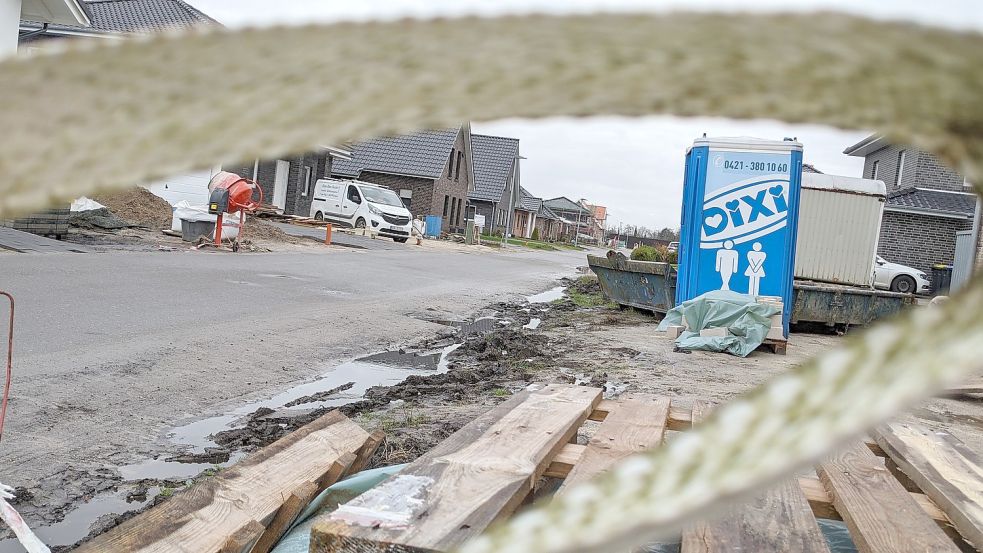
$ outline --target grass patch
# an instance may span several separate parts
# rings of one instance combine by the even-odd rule
[[[507,243],[511,245],[526,247],[532,249],[547,251],[574,250],[583,252],[586,248],[566,243],[554,243],[537,240],[518,238],[508,238]],[[501,244],[502,238],[497,236],[487,235],[482,235],[482,245]]]
[[[502,388],[496,388],[491,391],[491,395],[495,397],[506,397],[510,395],[509,393],[506,389]]]

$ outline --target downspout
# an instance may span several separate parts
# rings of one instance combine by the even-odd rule
[[[971,234],[971,242],[973,246],[973,250],[972,255],[973,261],[970,274],[973,274],[980,265],[980,246],[979,242],[980,238],[981,214],[981,199],[978,194],[976,197],[976,204],[972,229]]]

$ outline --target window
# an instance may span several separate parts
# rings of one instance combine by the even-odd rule
[[[409,209],[411,204],[412,198],[412,189],[402,189],[399,191],[399,195],[402,201],[406,208]]]
[[[453,174],[453,165],[455,157],[455,149],[452,148],[448,162],[448,178],[451,178]]]
[[[458,202],[457,198],[451,198],[451,205],[450,216],[448,220],[449,224],[453,225],[456,217],[456,213],[458,206]]]
[[[877,180],[879,175],[879,166],[880,162],[879,160],[875,160],[872,165],[870,177],[872,179]]]
[[[457,157],[457,161],[455,177],[455,181],[458,181],[460,176],[462,160],[463,160],[463,153],[459,151]]]
[[[898,154],[898,159],[896,172],[895,179],[895,186],[899,189],[901,186],[901,180],[903,176],[903,169],[905,161],[906,154],[906,150],[901,150]]]
[[[449,196],[445,195],[443,205],[443,216],[446,217],[448,216],[449,198]]]
[[[361,203],[361,197],[356,187],[354,186],[349,186],[347,195],[349,200],[354,203],[359,204]]]
[[[306,197],[310,194],[311,186],[312,171],[311,167],[305,166],[303,168],[303,181],[302,196]]]

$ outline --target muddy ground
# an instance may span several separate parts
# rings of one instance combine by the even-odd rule
[[[812,356],[836,346],[842,336],[793,333],[786,356],[759,350],[742,359],[724,354],[674,351],[673,342],[655,330],[659,321],[648,313],[620,309],[603,298],[595,278],[585,277],[560,283],[567,288],[562,298],[542,303],[502,302],[488,306],[469,321],[446,320],[442,311],[430,310],[419,315],[447,326],[445,330],[395,351],[396,357],[433,352],[457,343],[462,344],[445,358],[446,372],[411,375],[398,385],[369,388],[361,397],[339,408],[367,430],[383,429],[387,436],[371,461],[371,467],[410,462],[480,414],[532,383],[574,383],[605,388],[605,396],[612,398],[629,391],[669,395],[675,403],[684,406],[697,399],[720,403]],[[331,397],[344,397],[350,382],[293,400],[292,410],[261,408],[248,415],[240,426],[211,435],[214,445],[201,452],[168,457],[167,461],[220,465],[255,450],[312,421],[332,408],[295,409]],[[55,520],[91,497],[115,491],[135,513],[222,469],[218,466],[193,479],[147,479],[125,485],[115,472],[79,473],[66,466],[65,476],[74,482],[75,495],[66,494],[61,510],[42,505],[28,490],[20,490],[14,504],[27,514],[46,509],[45,520]],[[980,423],[983,405],[975,398],[933,399],[907,415],[935,428],[944,427],[978,450],[983,440]],[[124,515],[110,514],[99,517],[91,527],[93,536],[132,516],[133,512]]]

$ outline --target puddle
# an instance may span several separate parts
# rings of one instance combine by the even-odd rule
[[[122,466],[118,470],[125,481],[136,481],[144,479],[172,480],[181,479],[193,479],[205,471],[219,467],[223,468],[234,464],[245,457],[244,453],[236,452],[231,454],[229,460],[223,463],[185,463],[174,461],[167,461],[163,459],[151,459],[138,463]]]
[[[489,316],[479,318],[471,322],[467,322],[448,320],[432,320],[432,322],[458,328],[458,337],[462,339],[475,334],[483,334],[495,330],[499,323],[499,319]]]
[[[532,330],[536,329],[541,325],[542,321],[540,318],[531,318],[529,322],[521,328]]]
[[[548,303],[560,299],[564,296],[565,287],[559,286],[561,287],[556,287],[541,293],[529,296],[526,298],[529,303]]]
[[[293,410],[303,411],[328,407],[339,407],[362,399],[369,388],[376,386],[390,386],[401,382],[411,375],[429,375],[443,373],[449,369],[448,355],[461,345],[453,344],[437,352],[428,354],[387,352],[368,356],[335,366],[316,380],[295,386],[266,399],[255,401],[238,407],[227,413],[195,421],[172,429],[166,436],[172,443],[184,446],[192,453],[204,453],[205,448],[217,446],[208,436],[234,427],[258,409],[267,408],[288,413]],[[158,479],[163,480],[193,478],[205,470],[218,466],[228,466],[243,458],[242,454],[234,453],[226,463],[185,463],[160,459],[153,459],[119,467],[119,471],[125,480]],[[286,407],[288,403],[336,388],[346,388],[331,396]]]
[[[138,501],[127,501],[127,492],[124,491],[98,496],[68,513],[62,521],[51,525],[32,528],[38,537],[49,547],[66,546],[71,545],[88,535],[91,527],[100,517],[110,514],[115,514],[119,515],[142,508],[154,500],[160,490],[155,487],[149,489],[145,499]],[[24,547],[14,538],[0,540],[0,553],[23,553]]]

